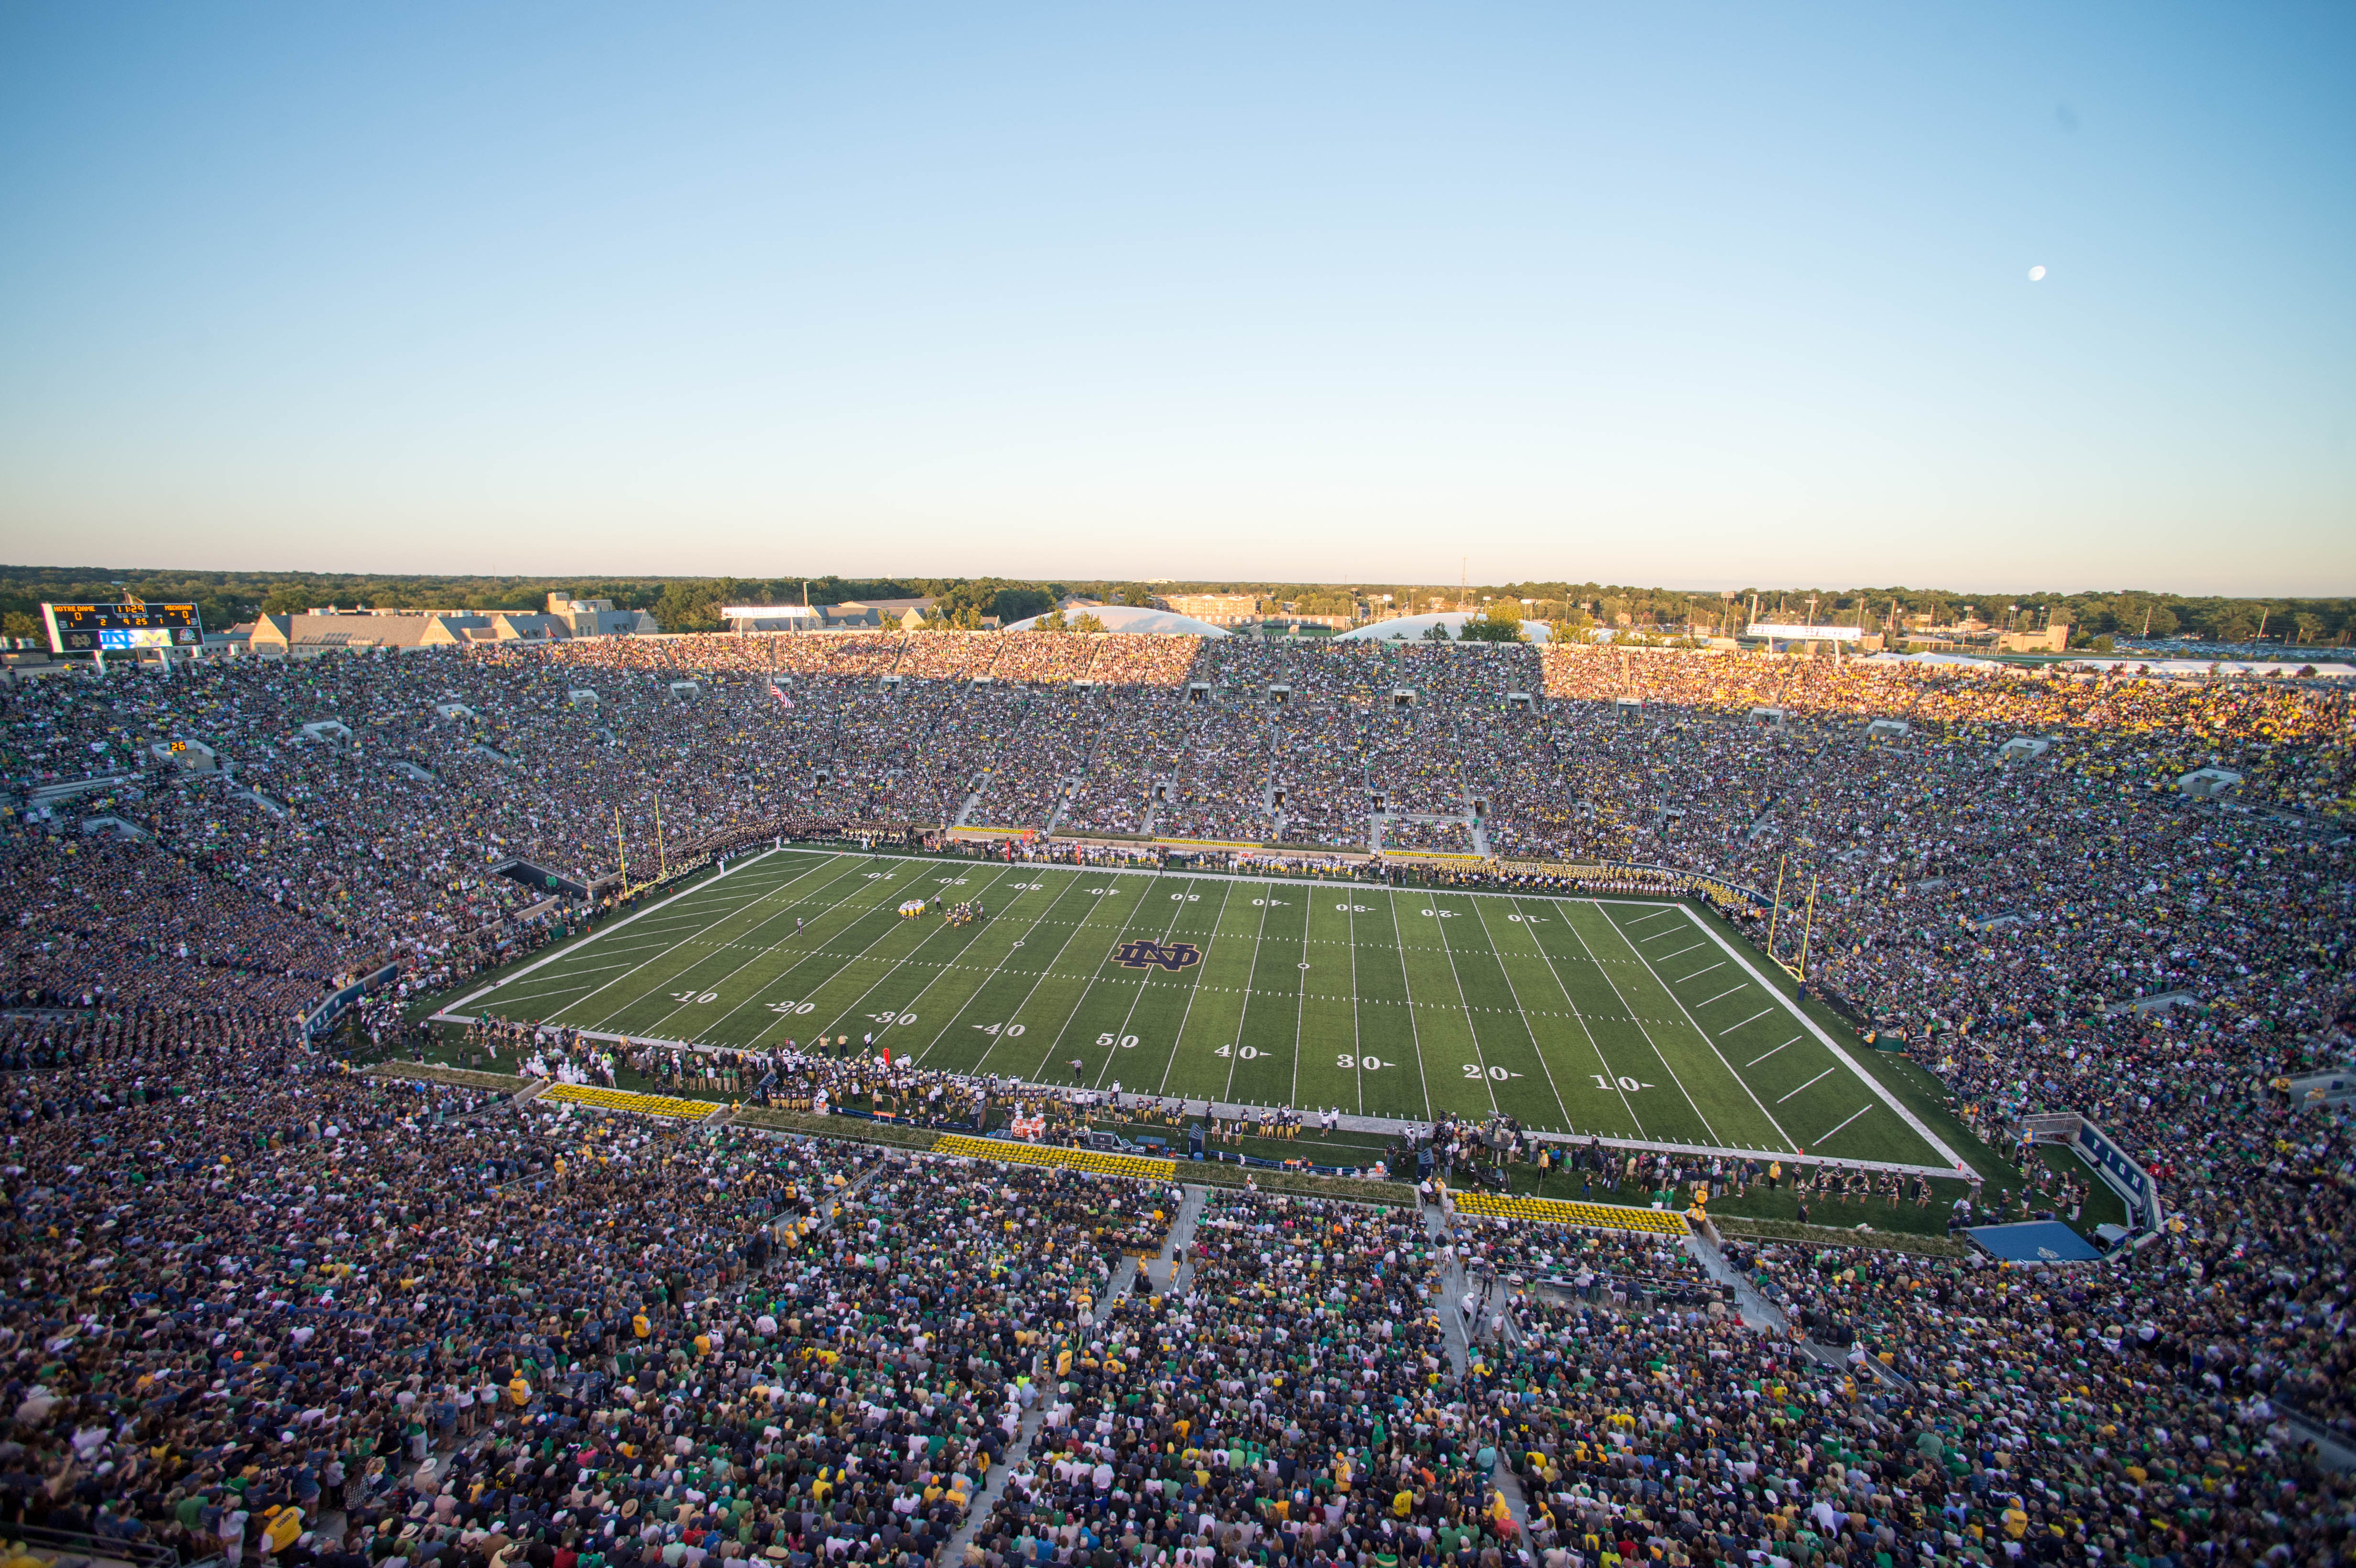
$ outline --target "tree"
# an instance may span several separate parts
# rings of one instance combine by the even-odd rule
[[[1451,640],[1443,622],[1435,621],[1422,635],[1422,640],[1444,643]]]
[[[1071,629],[1062,609],[1058,607],[1051,610],[1037,619],[1033,629],[1043,631],[1060,632]]]
[[[314,592],[298,583],[283,583],[273,587],[264,597],[261,608],[262,613],[272,615],[295,614],[305,613],[315,603]]]
[[[1548,624],[1548,636],[1550,641],[1571,644],[1584,644],[1591,640],[1590,635],[1594,624],[1592,616],[1581,606],[1574,605],[1562,617]]]
[[[1459,634],[1461,640],[1496,643],[1520,643],[1527,640],[1522,625],[1518,601],[1494,600],[1483,615],[1467,619]]]
[[[0,617],[0,634],[11,637],[30,637],[41,635],[43,629],[41,622],[32,614],[24,612],[9,611]]]
[[[1070,621],[1070,630],[1075,633],[1103,633],[1108,630],[1105,623],[1090,612],[1083,612]]]
[[[708,580],[675,581],[666,585],[652,610],[655,618],[666,633],[702,633],[722,630],[724,624],[718,612],[723,603],[723,584]]]
[[[2212,640],[2226,644],[2244,642],[2253,637],[2257,630],[2258,619],[2256,614],[2242,605],[2229,604],[2213,614],[2209,621],[2209,632]]]
[[[981,613],[997,616],[1001,624],[1040,614],[1055,606],[1057,596],[1046,587],[1035,584],[1013,584],[998,586]]]
[[[1115,602],[1123,605],[1136,607],[1151,607],[1153,596],[1151,589],[1143,583],[1132,583],[1121,587],[1115,595]]]

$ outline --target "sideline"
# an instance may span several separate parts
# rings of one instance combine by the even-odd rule
[[[1943,1174],[1952,1178],[1959,1171],[1969,1172],[1974,1168],[1906,1106],[1815,1020],[1795,999],[1767,980],[1727,938],[1690,906],[1683,906],[1695,923],[1724,950],[1750,976],[1763,987],[1823,1045],[1932,1148],[1951,1163]]]

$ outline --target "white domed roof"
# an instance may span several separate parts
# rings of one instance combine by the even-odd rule
[[[1342,633],[1334,640],[1371,640],[1388,641],[1398,637],[1409,641],[1423,640],[1432,624],[1445,625],[1451,640],[1459,638],[1465,622],[1482,617],[1463,611],[1441,613],[1414,615],[1384,620]],[[1547,626],[1543,622],[1525,619],[1520,623],[1524,635],[1530,643],[1543,643],[1548,640]]]
[[[1086,613],[1097,617],[1109,633],[1175,635],[1221,638],[1229,635],[1226,630],[1196,618],[1149,607],[1117,605],[1076,606],[1064,612],[1067,622]],[[1004,626],[1007,632],[1036,630],[1039,617],[1033,617]]]

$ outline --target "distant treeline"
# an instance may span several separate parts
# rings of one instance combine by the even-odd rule
[[[0,616],[9,635],[35,635],[40,602],[109,602],[129,594],[155,602],[196,602],[209,629],[318,606],[537,611],[552,590],[650,612],[667,631],[717,630],[719,607],[733,603],[833,604],[849,600],[921,597],[936,599],[937,624],[975,625],[989,616],[1006,623],[1043,613],[1067,596],[1142,604],[1158,596],[1202,592],[1251,593],[1269,610],[1289,603],[1301,613],[1349,614],[1360,607],[1408,613],[1503,599],[1528,602],[1523,614],[1533,620],[1733,630],[1749,621],[1754,595],[1762,619],[1807,618],[1878,629],[1924,614],[1942,626],[1961,620],[1966,608],[1986,622],[2028,627],[2065,617],[2081,645],[2098,636],[2197,637],[2227,644],[2263,640],[2329,646],[2348,642],[2356,627],[2356,600],[2202,596],[2136,590],[2012,594],[1904,587],[1705,592],[1590,582],[1539,581],[1483,585],[1211,581],[1163,581],[975,578],[710,578],[336,574],[0,566]]]

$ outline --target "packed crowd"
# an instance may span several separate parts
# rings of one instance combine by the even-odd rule
[[[803,820],[942,823],[979,791],[976,819],[1363,847],[1376,793],[1482,813],[1493,850],[1524,860],[1651,863],[1783,895],[1783,931],[1813,892],[1812,977],[1939,1073],[1985,1136],[2045,1107],[2090,1115],[2158,1179],[2169,1222],[2145,1249],[2060,1284],[1850,1253],[1762,1249],[1745,1268],[1812,1335],[1858,1351],[1828,1369],[1699,1309],[1612,1312],[1610,1299],[1532,1300],[1483,1344],[1486,1408],[1418,1390],[1437,1274],[1398,1222],[1259,1198],[1212,1211],[1184,1290],[1122,1303],[1056,1381],[1072,1443],[983,1538],[1004,1556],[1095,1549],[1369,1558],[1510,1548],[1461,1462],[1497,1411],[1555,1552],[1793,1555],[1845,1544],[1923,1559],[1985,1539],[2151,1561],[2330,1541],[2340,1494],[2303,1468],[2283,1411],[2356,1435],[2346,1249],[2356,1164],[2343,1116],[2268,1087],[2351,1051],[2350,709],[2319,689],[1604,649],[1472,650],[916,633],[659,640],[288,664],[250,662],[14,685],[0,699],[0,763],[19,792],[106,774],[86,796],[16,811],[5,856],[11,1263],[18,1521],[48,1518],[185,1542],[334,1506],[366,1538],[314,1544],[371,1557],[500,1543],[625,1561],[693,1547],[924,1558],[947,1537],[1020,1396],[1022,1353],[1077,1328],[1076,1302],[1159,1232],[1136,1200],[893,1166],[885,1190],[975,1222],[948,1230],[859,1201],[820,1236],[803,1226],[875,1162],[741,1133],[713,1140],[357,1083],[301,1052],[288,1027],[328,990],[391,962],[423,986],[495,957],[549,890],[504,874],[518,860],[584,889]],[[734,1071],[748,1101],[816,1084],[834,1102],[959,1121],[978,1090],[809,1048]],[[484,1041],[555,1078],[612,1083],[613,1055],[573,1039]],[[1803,1169],[1823,1216],[1917,1197]],[[1474,1235],[1501,1276],[1596,1264]],[[1295,1430],[1332,1445],[1301,1488],[1269,1469]],[[1165,1362],[1175,1353],[1231,1343],[1233,1374],[1187,1385]],[[414,1447],[443,1455],[472,1425],[463,1472],[420,1481]],[[2198,767],[2240,775],[2232,796],[2201,802],[2175,784]],[[1609,1173],[1670,1187],[1746,1176],[1696,1167]],[[641,1058],[633,1071],[682,1086],[715,1064]],[[914,1368],[905,1347],[933,1334],[964,1352]],[[1408,1466],[1407,1509],[1374,1506]]]

